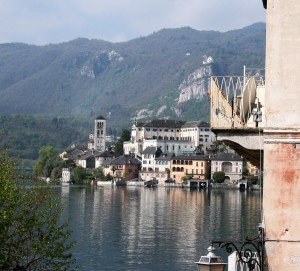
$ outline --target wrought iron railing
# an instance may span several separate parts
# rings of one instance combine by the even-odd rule
[[[258,227],[258,234],[255,238],[246,237],[244,241],[240,242],[226,241],[212,241],[212,247],[219,249],[225,248],[227,253],[231,253],[236,252],[238,262],[239,262],[242,267],[246,266],[249,271],[259,271],[263,270],[263,253],[264,239],[263,241],[264,235],[263,228],[260,223]]]

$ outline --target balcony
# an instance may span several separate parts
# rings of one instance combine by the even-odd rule
[[[211,78],[210,98],[211,108],[210,118],[211,130],[217,135],[217,139],[223,142],[249,161],[257,167],[261,167],[261,155],[263,147],[263,129],[265,124],[264,119],[265,87],[264,77],[259,75],[254,76],[237,76],[215,77]]]

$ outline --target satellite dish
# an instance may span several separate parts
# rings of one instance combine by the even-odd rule
[[[251,114],[256,97],[256,82],[254,77],[251,77],[248,81],[244,88],[241,99],[240,106],[240,118],[242,122],[246,123]]]

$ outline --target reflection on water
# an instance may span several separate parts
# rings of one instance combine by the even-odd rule
[[[113,187],[62,187],[56,189],[57,194],[61,193],[61,200],[65,206],[64,217],[70,219],[70,226],[73,231],[73,238],[78,242],[74,252],[83,271],[116,270],[134,270],[145,271],[160,270],[165,271],[198,270],[194,262],[199,260],[200,255],[207,254],[207,248],[212,240],[242,240],[245,235],[256,235],[256,227],[260,221],[260,194],[253,192],[243,192],[232,190],[193,191],[175,188]]]

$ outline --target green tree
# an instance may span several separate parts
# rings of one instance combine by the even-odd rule
[[[49,168],[50,168],[49,164],[49,160],[54,158],[53,157],[55,156],[54,152],[54,148],[51,146],[47,146],[39,150],[39,158],[37,163],[35,167],[35,171],[34,172],[36,177],[44,176],[45,177],[50,177],[51,171],[49,173]]]
[[[47,146],[39,150],[39,158],[37,163],[36,164],[34,172],[34,176],[35,178],[44,177],[51,177],[51,180],[54,181],[58,180],[61,176],[62,168],[66,166],[66,162],[62,160],[54,150],[55,149],[51,146]]]
[[[72,181],[74,181],[76,183],[81,183],[87,178],[88,174],[87,170],[84,168],[80,166],[78,166],[74,168],[72,172]]]
[[[115,156],[119,156],[123,155],[124,151],[123,150],[123,145],[124,141],[129,141],[131,137],[131,134],[129,130],[125,129],[123,129],[122,134],[121,132],[120,138],[115,144],[114,153],[115,151]]]
[[[186,184],[189,182],[187,181],[192,179],[192,176],[190,175],[186,175],[182,177],[182,183]]]
[[[76,261],[73,256],[69,251],[75,244],[69,240],[71,233],[67,228],[67,222],[61,223],[59,222],[62,209],[58,204],[58,200],[53,196],[51,188],[39,185],[35,185],[25,186],[24,182],[20,181],[17,165],[8,157],[7,153],[0,152],[0,252],[0,270],[5,271],[23,270],[24,271],[48,271],[77,270]]]
[[[225,173],[221,171],[217,171],[219,172],[214,172],[213,176],[213,180],[217,183],[223,183],[225,178]]]

